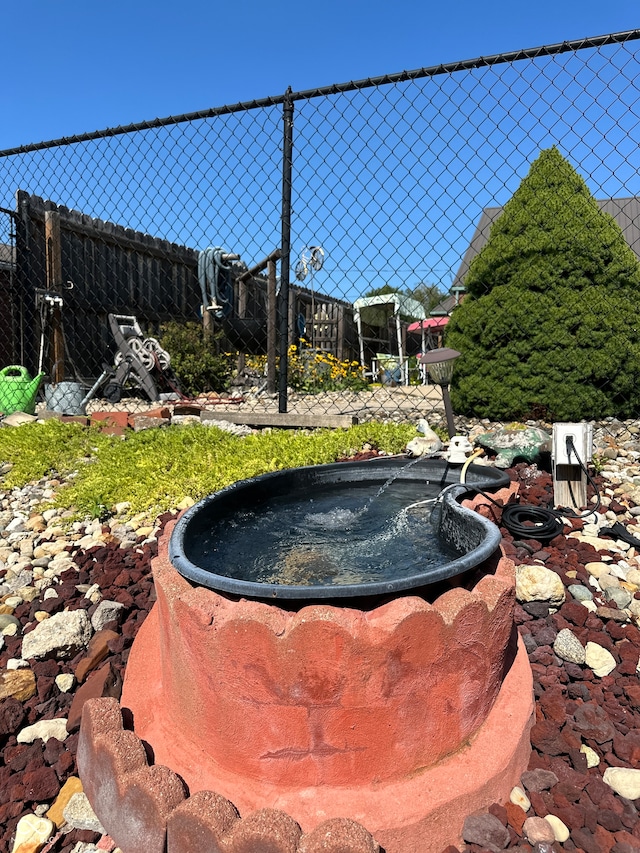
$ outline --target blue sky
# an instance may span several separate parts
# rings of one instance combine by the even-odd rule
[[[327,257],[316,286],[349,299],[386,283],[410,289],[422,280],[448,289],[483,207],[506,203],[541,149],[555,144],[584,177],[597,197],[640,194],[640,41],[618,49],[544,59],[296,103],[294,130],[294,182],[292,248],[295,257],[306,245],[323,244]],[[535,3],[490,2],[323,2],[321,11],[304,11],[300,2],[238,0],[229,4],[135,0],[98,3],[25,1],[3,11],[4,120],[0,126],[0,149],[275,95],[354,80],[640,27],[637,0],[539,0]],[[0,160],[0,206],[11,207],[18,187],[97,217],[196,248],[217,245],[239,252],[251,266],[280,243],[281,107],[202,122]]]
[[[3,121],[0,127],[0,149],[112,126],[282,93],[289,86],[298,90],[441,63],[640,27],[640,9],[636,0],[539,0],[523,3],[506,0],[459,0],[449,3],[420,0],[389,3],[378,0],[324,0],[319,5],[290,0],[235,0],[223,3],[200,0],[112,0],[108,3],[82,0],[27,0],[3,4]]]

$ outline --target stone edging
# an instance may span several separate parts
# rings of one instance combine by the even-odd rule
[[[181,779],[166,766],[150,765],[143,742],[133,732],[124,729],[120,705],[114,698],[88,700],[84,706],[77,755],[77,762],[87,796],[101,823],[125,853],[192,853],[197,849],[241,853],[268,849],[272,853],[379,853],[379,846],[367,830],[354,820],[339,818],[327,820],[309,833],[303,833],[296,821],[284,812],[273,809],[261,809],[241,818],[233,804],[216,792],[202,791],[188,797]]]

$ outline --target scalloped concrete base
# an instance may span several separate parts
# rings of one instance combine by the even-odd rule
[[[149,765],[145,747],[135,733],[124,729],[120,704],[113,698],[88,699],[83,709],[77,759],[86,795],[103,825],[124,853],[201,853],[250,853],[260,851],[272,853],[379,853],[379,846],[365,828],[351,820],[340,818],[323,822],[310,833],[303,833],[297,823],[286,813],[272,809],[261,809],[240,818],[234,804],[213,791],[200,791],[189,798],[179,777],[164,765]]]
[[[235,775],[212,762],[205,743],[185,740],[178,729],[168,730],[166,714],[146,719],[142,729],[137,728],[134,709],[135,732],[152,746],[156,763],[166,765],[185,779],[192,793],[209,788],[231,800],[242,814],[258,809],[271,808],[286,812],[307,832],[329,818],[349,818],[362,824],[389,853],[438,853],[449,844],[460,845],[464,817],[497,802],[505,802],[527,767],[530,753],[529,731],[533,723],[534,703],[531,668],[522,641],[518,640],[517,652],[488,716],[469,743],[433,766],[417,771],[406,778],[383,784],[300,787],[289,789]],[[127,668],[128,696],[123,694],[123,706],[134,705],[133,692],[144,695],[147,709],[155,693],[160,698],[161,662],[158,656],[132,654]],[[160,648],[157,610],[152,612],[142,627],[140,646],[146,649]]]

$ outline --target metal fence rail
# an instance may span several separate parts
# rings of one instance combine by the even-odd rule
[[[40,370],[60,412],[67,385],[77,409],[77,388],[96,386],[90,408],[118,405],[136,411],[173,397],[238,410],[414,419],[442,411],[442,394],[419,365],[418,354],[442,344],[448,320],[470,296],[465,289],[469,266],[489,238],[492,225],[541,153],[555,146],[618,225],[633,252],[640,254],[638,127],[640,123],[640,29],[351,82],[13,148],[0,152],[0,367],[17,363],[36,375]],[[617,396],[608,414],[636,415],[634,399]],[[496,353],[507,344],[507,332],[496,330]],[[630,349],[636,345],[635,332],[620,330]]]

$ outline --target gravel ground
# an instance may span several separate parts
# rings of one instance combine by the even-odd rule
[[[640,566],[634,546],[601,538],[582,521],[574,521],[571,538],[563,534],[544,544],[533,539],[517,541],[503,528],[504,547],[517,565],[554,571],[566,599],[520,601],[515,616],[533,667],[536,701],[536,723],[532,731],[533,750],[529,767],[509,804],[492,806],[485,815],[470,816],[464,827],[468,853],[506,849],[525,851],[584,851],[588,853],[629,853],[640,850],[640,788],[613,786],[607,768],[622,768],[640,774],[640,679],[638,672],[640,633],[635,609],[640,603],[636,574]],[[137,530],[117,523],[77,526],[72,538],[58,531],[55,517],[36,522],[28,507],[35,494],[57,486],[44,481],[31,487],[35,492],[0,493],[0,617],[4,643],[0,655],[0,850],[12,851],[17,823],[27,814],[46,815],[65,783],[76,775],[75,759],[81,702],[90,695],[118,695],[130,647],[155,598],[149,563],[157,548],[155,539],[170,516],[160,517],[154,530]],[[78,645],[23,661],[23,641],[46,619],[80,610],[98,626],[90,647]],[[73,819],[60,822],[42,852],[83,853],[111,847],[99,827]],[[610,474],[596,478],[606,498],[599,518],[609,524],[618,519],[633,529],[638,505],[628,496],[635,484],[618,485]],[[522,503],[546,506],[552,490],[551,477],[530,465],[519,465],[508,472],[520,484]],[[65,719],[67,732],[28,740],[24,730],[37,722]],[[596,646],[607,651],[614,666],[606,675],[592,657],[587,664],[580,655]],[[96,619],[103,601],[117,602],[107,622]],[[616,579],[618,588],[629,595],[630,604],[620,593],[608,593],[604,576]]]

